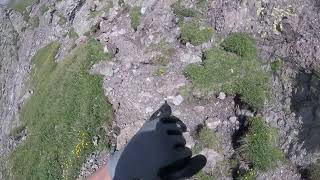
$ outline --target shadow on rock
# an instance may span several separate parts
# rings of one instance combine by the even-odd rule
[[[300,142],[304,142],[305,147],[308,152],[315,152],[320,150],[320,140],[319,142],[320,136],[320,74],[314,73],[309,73],[301,71],[297,74],[296,78],[296,82],[292,98],[292,103],[291,110],[296,113],[297,118],[300,118],[303,122],[301,131],[299,137]]]

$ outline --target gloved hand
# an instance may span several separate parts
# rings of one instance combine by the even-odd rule
[[[116,152],[109,157],[108,164],[108,170],[113,180],[149,180],[172,179],[176,180],[190,177],[195,174],[204,167],[206,163],[206,159],[204,156],[200,155],[193,157],[190,149],[185,146],[186,142],[182,134],[182,133],[186,131],[186,126],[177,118],[171,115],[171,107],[166,103],[157,111],[151,117],[122,150]]]

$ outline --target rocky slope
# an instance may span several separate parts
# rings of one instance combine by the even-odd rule
[[[100,41],[104,46],[104,51],[113,54],[112,62],[102,62],[93,66],[90,73],[104,75],[103,89],[115,112],[114,128],[116,132],[117,148],[122,148],[149,116],[166,100],[173,105],[174,114],[185,122],[189,130],[187,137],[189,146],[194,146],[194,141],[192,135],[199,124],[205,124],[216,133],[223,148],[222,152],[206,151],[211,168],[223,166],[223,161],[231,158],[235,151],[232,142],[233,134],[240,129],[241,116],[253,116],[254,112],[238,103],[233,96],[227,96],[222,92],[212,99],[199,98],[198,92],[192,90],[192,83],[184,76],[184,69],[189,64],[202,62],[202,52],[213,46],[218,46],[230,32],[245,32],[251,34],[257,41],[259,53],[264,69],[270,70],[272,62],[280,59],[282,66],[270,75],[270,99],[259,114],[272,126],[278,129],[280,147],[290,161],[273,170],[258,174],[258,179],[300,179],[299,168],[304,168],[319,159],[319,107],[319,78],[317,74],[320,68],[320,6],[317,0],[241,1],[209,1],[204,8],[199,9],[196,2],[191,0],[183,1],[184,6],[201,10],[204,24],[214,29],[214,36],[203,44],[195,46],[190,43],[182,44],[179,38],[181,29],[178,24],[178,19],[172,8],[173,2],[169,0],[159,1],[154,0],[144,1],[135,0],[119,1],[68,0],[64,1],[44,0],[27,8],[31,19],[38,18],[38,24],[32,25],[30,20],[26,21],[23,14],[6,7],[0,7],[0,48],[0,76],[1,80],[0,113],[0,155],[4,157],[19,143],[27,131],[21,132],[23,136],[16,140],[9,135],[13,128],[20,125],[18,109],[33,92],[27,85],[28,74],[30,70],[30,60],[37,50],[54,40],[61,42],[61,47],[55,61],[61,60],[74,46],[86,40],[88,36],[92,36]],[[102,154],[89,156],[80,174],[85,176],[103,163]],[[140,6],[141,19],[136,31],[132,26],[130,16],[130,7]],[[159,52],[170,60],[164,65],[155,63],[154,59],[159,56]],[[222,171],[220,179],[232,179],[228,173]],[[73,31],[77,33],[75,37],[70,35]],[[42,7],[47,7],[45,12]]]

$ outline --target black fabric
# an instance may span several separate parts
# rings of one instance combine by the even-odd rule
[[[116,166],[114,177],[115,180],[128,180],[139,179],[143,180],[178,179],[182,179],[190,177],[196,173],[204,167],[206,163],[206,159],[204,156],[200,155],[193,157],[190,149],[185,146],[185,140],[181,133],[186,131],[186,126],[181,120],[171,115],[171,108],[166,102],[161,108],[152,115],[149,121],[147,121],[138,133],[134,136],[123,150]]]

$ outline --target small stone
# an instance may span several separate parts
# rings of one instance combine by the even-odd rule
[[[221,100],[224,100],[226,98],[226,94],[224,92],[220,92],[217,98]]]
[[[185,132],[187,133],[183,133],[183,135],[186,141],[186,147],[190,148],[190,149],[194,147],[195,146],[195,142],[191,135],[190,136],[190,132]]]
[[[104,46],[104,50],[103,48],[104,53],[108,53],[109,51],[107,46]]]
[[[201,57],[199,56],[187,53],[182,53],[180,57],[181,57],[181,61],[189,64],[193,63],[202,62]]]
[[[237,117],[235,116],[231,116],[229,119],[229,121],[233,124],[235,124],[237,120]]]
[[[223,156],[215,151],[216,150],[206,148],[204,149],[199,153],[203,155],[207,158],[207,163],[204,169],[205,172],[209,172],[213,170],[211,169],[214,169],[217,163],[223,160]]]
[[[174,105],[178,106],[179,105],[184,101],[184,98],[180,95],[173,97],[173,101],[172,99]]]
[[[193,108],[195,112],[196,111],[198,113],[200,113],[204,111],[205,107],[201,106],[196,106]]]
[[[208,118],[205,123],[206,123],[206,126],[210,129],[215,130],[221,123],[221,121],[217,118]]]
[[[145,110],[146,113],[150,113],[154,111],[153,108],[149,107],[148,106]]]
[[[143,6],[140,10],[140,12],[142,15],[145,14],[146,10],[145,6],[144,8]]]

